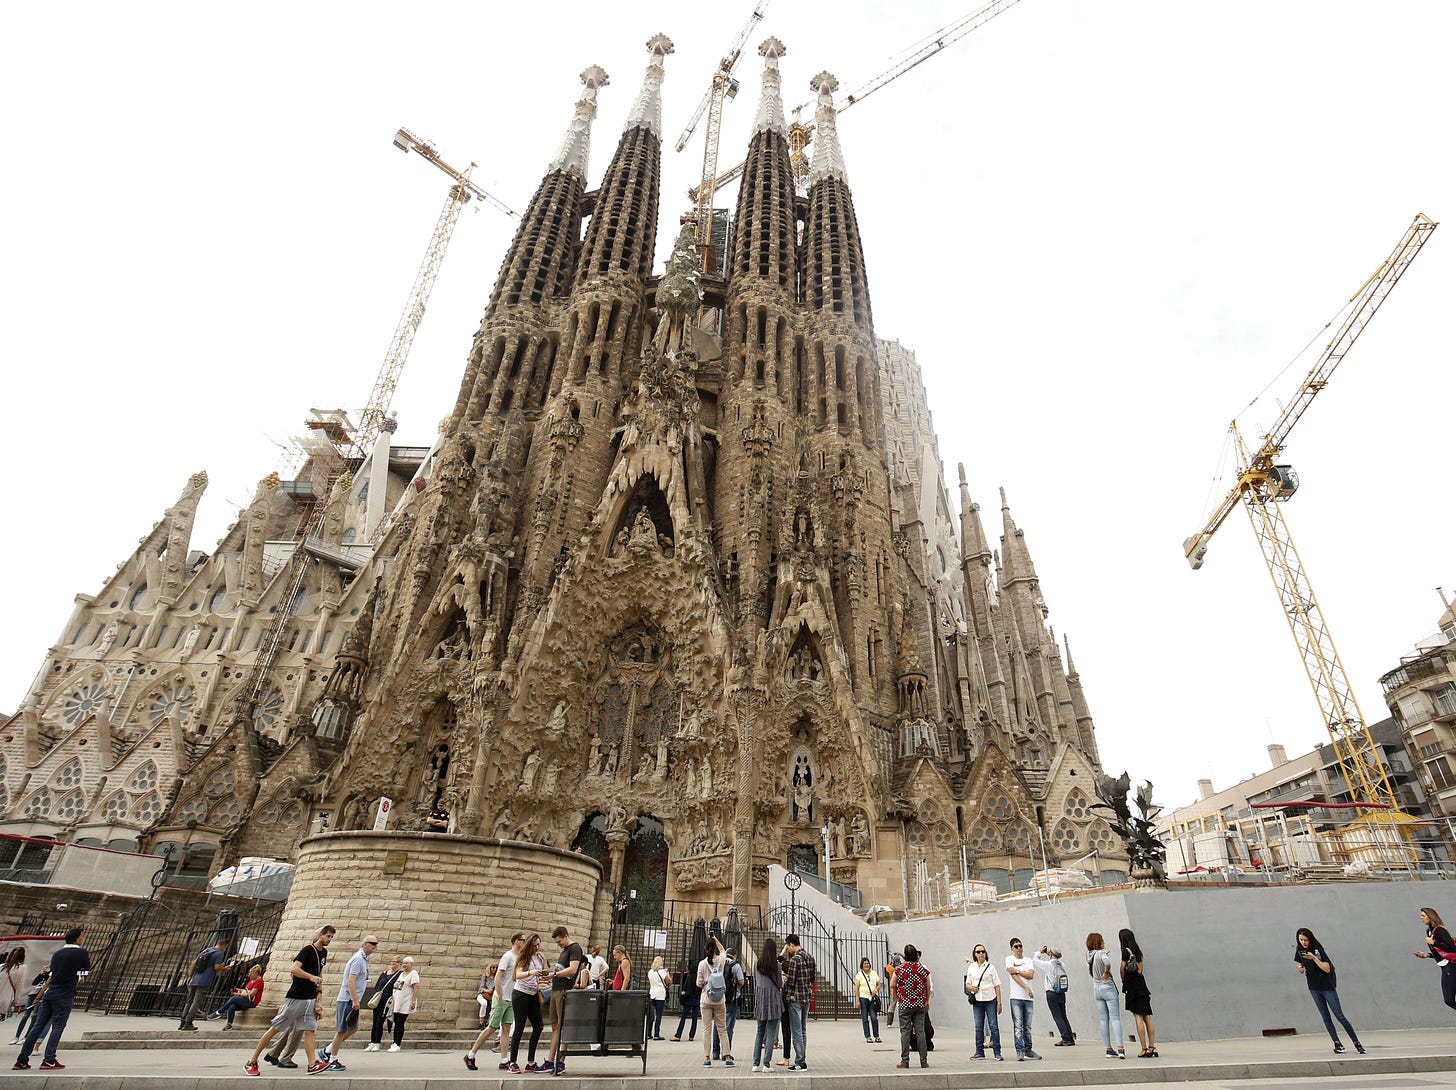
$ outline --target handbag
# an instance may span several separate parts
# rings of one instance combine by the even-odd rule
[[[377,1009],[383,994],[382,990],[372,988],[367,990],[362,1004],[364,1008],[372,1010]]]
[[[882,1001],[880,995],[874,995],[872,998],[872,1010],[877,1014],[882,1013]]]

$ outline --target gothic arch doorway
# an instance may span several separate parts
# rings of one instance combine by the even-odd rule
[[[626,850],[619,898],[628,898],[626,922],[642,924],[654,923],[661,919],[666,893],[666,883],[670,852],[662,823],[654,817],[642,814],[637,819]]]

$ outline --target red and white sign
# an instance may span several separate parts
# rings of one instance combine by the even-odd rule
[[[387,828],[388,821],[392,808],[392,800],[387,797],[380,797],[379,804],[373,828],[374,831],[383,831]]]

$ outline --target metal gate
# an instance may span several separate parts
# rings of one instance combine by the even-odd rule
[[[797,933],[804,948],[816,962],[817,975],[812,1012],[818,1018],[859,1018],[859,1006],[854,977],[863,958],[869,958],[872,968],[882,976],[889,957],[889,940],[881,933],[856,930],[842,933],[833,925],[826,926],[813,911],[802,905],[791,904],[776,906],[769,914],[767,927],[779,937]],[[881,994],[888,997],[883,987]]]

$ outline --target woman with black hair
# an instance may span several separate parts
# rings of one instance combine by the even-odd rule
[[[1296,932],[1295,960],[1300,973],[1304,976],[1312,998],[1333,1041],[1335,1054],[1346,1052],[1330,1015],[1333,1015],[1345,1027],[1357,1052],[1364,1055],[1365,1051],[1355,1030],[1343,1013],[1336,989],[1336,974],[1332,960],[1309,928],[1301,927]]]
[[[928,1012],[934,992],[931,972],[920,963],[921,953],[915,946],[907,944],[904,950],[904,963],[897,972],[898,1002],[901,1020],[900,1039],[901,1056],[898,1068],[908,1068],[912,1039],[918,1052],[921,1068],[928,1068],[928,1053],[931,1029],[928,1020]]]
[[[753,1006],[757,1028],[751,1069],[756,1073],[771,1071],[779,1023],[784,1011],[782,990],[783,978],[776,943],[771,936],[765,940],[753,973]]]
[[[1156,1048],[1151,1006],[1151,995],[1143,971],[1143,955],[1131,929],[1124,928],[1119,930],[1119,941],[1121,949],[1121,973],[1126,1010],[1134,1015],[1136,1033],[1143,1050],[1139,1054],[1139,1058],[1157,1058],[1159,1054]]]
[[[1420,911],[1420,918],[1426,926],[1426,943],[1428,948],[1427,952],[1417,952],[1414,956],[1435,961],[1441,968],[1441,986],[1443,1000],[1447,1006],[1456,1009],[1456,945],[1436,909],[1424,907]]]

